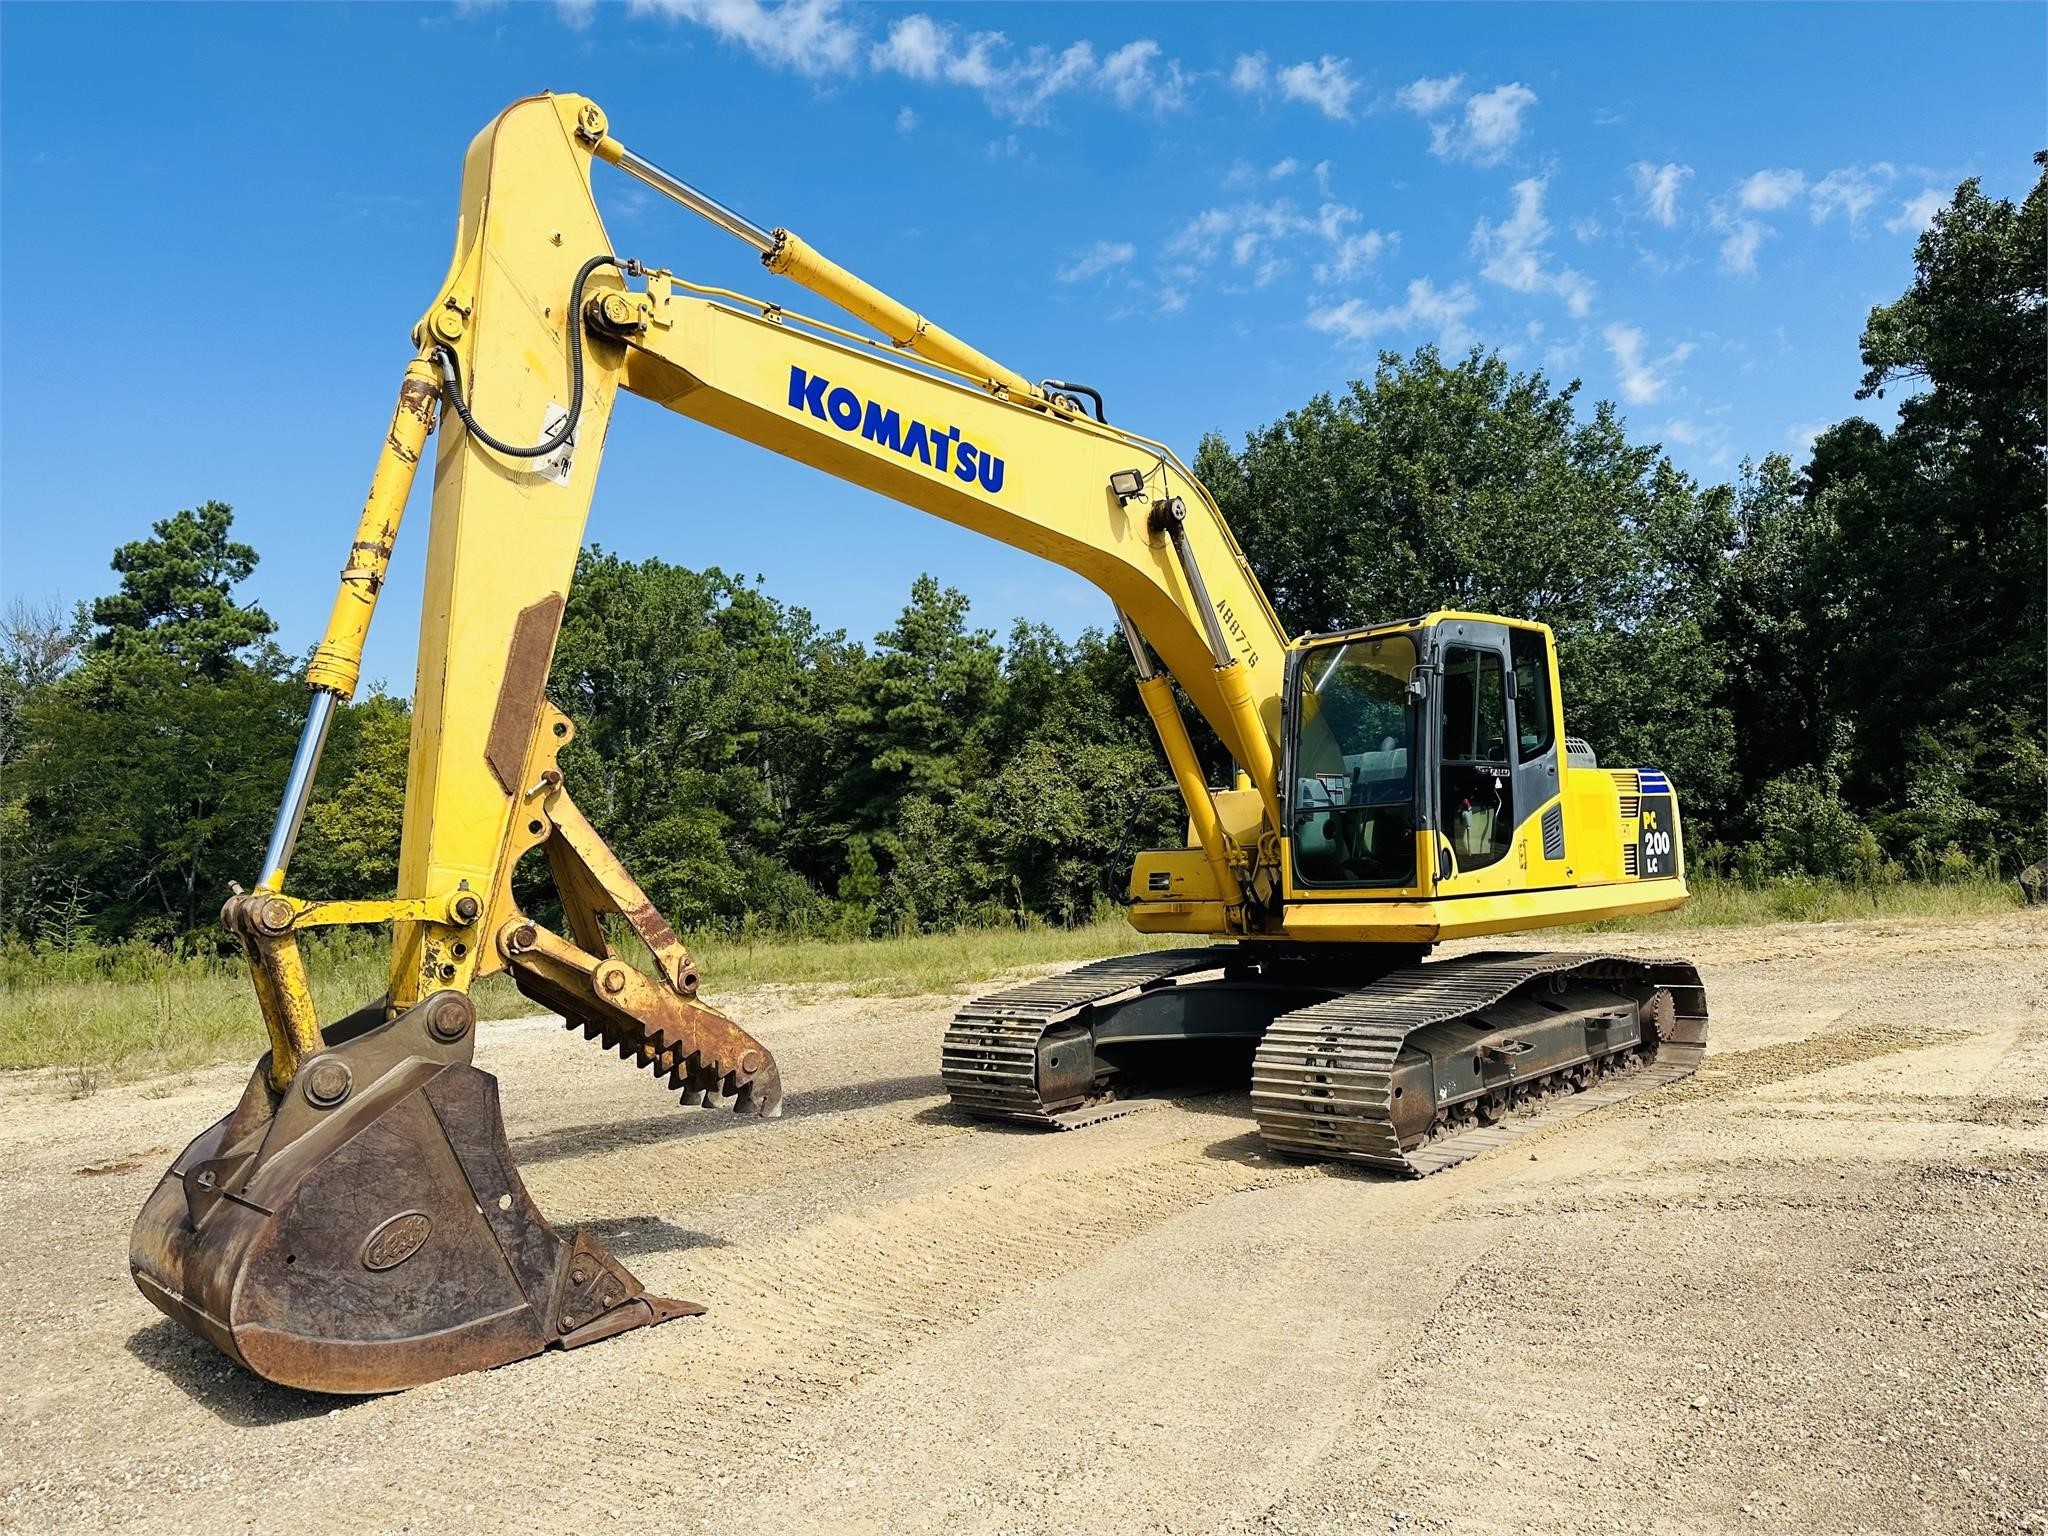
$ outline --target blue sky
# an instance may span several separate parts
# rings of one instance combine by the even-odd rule
[[[108,590],[110,549],[180,506],[226,499],[264,561],[251,587],[300,650],[323,620],[417,318],[447,263],[463,147],[500,106],[539,87],[595,96],[623,141],[767,225],[783,224],[1022,372],[1096,383],[1116,420],[1191,452],[1205,430],[1241,433],[1366,371],[1377,349],[1482,344],[1620,404],[1633,432],[1711,482],[1858,409],[1856,339],[1867,310],[1905,287],[1919,223],[1964,175],[2015,197],[2045,132],[2042,6],[1590,7],[886,6],[674,0],[629,6],[6,6],[0,15],[0,595],[73,600]],[[984,625],[1026,614],[1070,632],[1110,617],[1106,600],[1064,573],[629,400],[615,418],[589,535],[617,551],[763,575],[769,590],[864,638],[889,622],[921,569],[967,590]],[[596,180],[616,249],[718,284],[805,301],[726,237],[600,166]],[[427,482],[423,476],[371,647],[369,675],[410,691]]]

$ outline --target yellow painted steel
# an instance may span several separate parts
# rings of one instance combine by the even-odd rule
[[[441,379],[435,367],[422,357],[407,367],[393,417],[373,473],[370,489],[326,630],[308,665],[308,685],[350,699],[359,681],[362,652],[425,441],[433,430]]]
[[[1231,866],[1223,830],[1169,682],[1163,674],[1138,679],[1138,693],[1154,723],[1176,783],[1188,809],[1195,843],[1203,852],[1210,879],[1209,892],[1228,909],[1240,909],[1243,899],[1240,884]],[[1141,899],[1143,892],[1134,888],[1132,895]]]
[[[1042,392],[1027,380],[817,252],[792,231],[777,230],[775,247],[762,258],[768,270],[797,282],[877,329],[897,346],[948,369],[969,376],[1022,401],[1043,399]]]
[[[879,339],[653,269],[593,271],[582,313],[571,312],[570,284],[588,259],[614,254],[590,193],[590,163],[626,156],[595,103],[567,94],[518,101],[473,140],[465,162],[456,245],[444,282],[412,334],[416,347],[327,632],[312,662],[312,685],[347,697],[440,386],[436,349],[452,354],[475,419],[502,440],[537,443],[572,409],[580,413],[573,443],[545,460],[505,457],[455,425],[441,432],[435,466],[398,895],[387,903],[292,902],[290,927],[382,920],[394,924],[390,1003],[396,1009],[504,966],[495,945],[473,942],[513,918],[512,865],[551,838],[553,809],[568,805],[554,757],[571,728],[545,701],[544,684],[619,390],[1050,561],[1094,583],[1124,612],[1164,669],[1139,687],[1190,815],[1190,848],[1142,855],[1131,885],[1131,921],[1142,930],[1338,942],[1435,940],[1661,909],[1684,901],[1684,880],[1635,881],[1621,870],[1620,792],[1611,773],[1566,766],[1560,712],[1558,797],[1570,859],[1543,859],[1539,807],[1516,828],[1511,855],[1490,868],[1437,879],[1440,833],[1418,831],[1414,883],[1399,890],[1299,890],[1291,874],[1281,736],[1290,642],[1213,499],[1168,447],[1082,415],[782,229],[770,236],[726,214],[764,249],[766,264],[878,330]],[[259,977],[280,1063],[319,1041],[295,951]],[[1173,699],[1170,675],[1240,769],[1239,788],[1211,792]],[[1176,503],[1195,582],[1165,530]],[[584,362],[580,400],[568,398],[577,353]],[[1137,476],[1137,494],[1112,491],[1111,476]]]
[[[1287,643],[1279,624],[1222,518],[1190,473],[1153,444],[1098,424],[1031,408],[876,353],[734,305],[678,295],[669,304],[669,320],[628,341],[623,387],[686,416],[1061,565],[1095,584],[1125,611],[1234,758],[1248,765],[1274,761]],[[1216,668],[1200,609],[1168,539],[1150,527],[1153,507],[1176,496],[1187,501],[1186,535],[1217,607],[1229,607],[1244,638],[1237,668]],[[965,480],[953,451],[903,452],[887,445],[891,417],[899,434],[954,438],[1000,464],[999,489],[979,475]],[[1126,504],[1109,490],[1110,474],[1134,468],[1149,474],[1147,494]],[[1272,709],[1234,707],[1227,674],[1235,671],[1245,686],[1242,695],[1272,701]],[[866,434],[871,406],[880,440]],[[808,392],[817,379],[830,386],[819,395]]]

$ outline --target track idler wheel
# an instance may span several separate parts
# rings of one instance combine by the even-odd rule
[[[202,1134],[178,1157],[146,1203],[131,1236],[131,1270],[142,1293],[169,1316],[258,1375],[289,1387],[332,1393],[371,1393],[400,1389],[704,1311],[700,1306],[647,1295],[631,1273],[584,1231],[564,1239],[535,1208],[514,1166],[504,1132],[495,1078],[470,1065],[475,1016],[467,996],[446,991],[351,1037],[339,1025],[282,1094],[270,1088],[264,1059],[234,1113]]]

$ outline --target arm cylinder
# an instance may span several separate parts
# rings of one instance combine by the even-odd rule
[[[1117,608],[1117,618],[1132,655],[1140,696],[1151,717],[1188,812],[1193,829],[1225,906],[1235,908],[1242,904],[1242,889],[1228,861],[1224,836],[1214,805],[1167,678],[1157,673],[1136,625],[1124,610]]]
[[[362,651],[425,441],[433,429],[440,379],[432,363],[418,357],[407,368],[390,428],[378,457],[369,492],[325,634],[315,650],[307,672],[313,695],[263,860],[258,888],[279,891],[306,812],[313,782],[337,701],[351,697],[359,681]]]
[[[786,276],[885,334],[894,344],[939,365],[987,382],[1017,400],[1042,400],[1043,390],[818,252],[790,230],[767,231],[689,183],[631,151],[607,133],[591,143],[592,153],[757,249],[769,271]]]
[[[773,248],[764,254],[763,263],[772,271],[788,277],[881,331],[895,344],[929,361],[998,386],[1016,400],[1040,399],[1042,392],[1025,379],[818,252],[790,230],[778,229]]]

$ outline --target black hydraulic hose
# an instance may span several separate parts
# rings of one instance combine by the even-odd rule
[[[574,436],[582,407],[584,364],[584,344],[582,334],[583,290],[589,275],[602,265],[625,271],[637,267],[637,262],[620,263],[612,254],[599,254],[588,259],[579,269],[572,284],[569,310],[571,374],[567,417],[556,432],[535,446],[524,447],[506,443],[479,426],[463,396],[458,363],[452,350],[444,346],[436,348],[435,358],[442,370],[448,399],[467,431],[481,443],[502,455],[525,459],[538,458],[553,453]]]
[[[1055,379],[1046,379],[1040,384],[1043,389],[1068,393],[1070,398],[1075,395],[1085,395],[1093,402],[1095,409],[1095,418],[1099,423],[1106,424],[1106,416],[1100,392],[1086,385]]]

